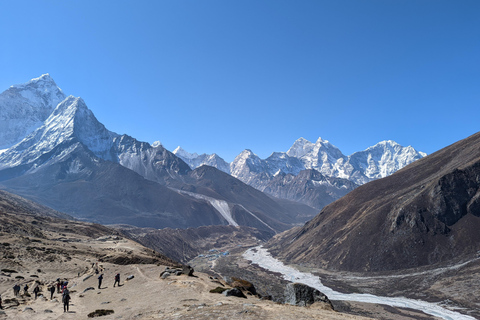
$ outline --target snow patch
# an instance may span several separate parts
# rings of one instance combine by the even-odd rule
[[[223,200],[220,200],[203,195],[195,193],[185,191],[181,190],[176,190],[181,193],[186,194],[195,198],[208,201],[222,216],[229,224],[235,226],[239,226],[237,222],[233,219],[231,211],[229,206],[227,202]]]

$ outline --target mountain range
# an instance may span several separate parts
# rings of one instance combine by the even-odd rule
[[[10,123],[10,127],[22,128],[28,125],[30,129],[4,139],[0,144],[8,147],[0,152],[0,183],[3,188],[60,211],[68,213],[77,218],[106,224],[120,223],[160,228],[167,227],[178,228],[196,227],[204,225],[243,225],[257,228],[271,235],[284,230],[313,216],[316,209],[301,204],[271,197],[212,167],[203,167],[193,170],[182,160],[159,144],[152,145],[137,140],[127,135],[121,135],[110,131],[98,121],[81,98],[64,95],[50,76],[46,74],[25,84],[11,87],[1,95],[1,120]],[[35,116],[37,128],[32,127],[31,120],[14,113],[19,104]],[[42,112],[35,111],[42,105]],[[64,98],[59,104],[57,97]]]
[[[413,162],[426,156],[424,152],[418,152],[412,146],[404,147],[391,140],[379,142],[363,151],[356,152],[349,156],[345,156],[339,149],[326,140],[320,138],[314,143],[300,137],[287,152],[275,152],[266,159],[262,159],[250,150],[245,150],[236,157],[233,162],[228,163],[216,154],[211,155],[190,153],[178,146],[173,152],[184,161],[193,169],[203,165],[213,166],[260,190],[276,197],[297,201],[308,205],[320,210],[326,205],[340,198],[357,187],[371,181],[385,177]]]
[[[343,196],[361,184],[387,175],[425,155],[409,147],[404,148],[391,141],[382,142],[366,150],[347,157],[328,141],[319,139],[315,144],[299,138],[287,152],[276,152],[266,159],[261,159],[249,150],[244,150],[230,165],[216,155],[192,155],[178,147],[173,154],[158,143],[141,142],[130,136],[110,131],[98,121],[83,99],[65,95],[49,75],[45,74],[24,84],[12,86],[0,95],[0,144],[4,149],[0,150],[0,187],[78,218],[105,224],[120,223],[158,228],[167,227],[196,227],[204,225],[240,225],[257,228],[271,235],[311,219],[322,207]]]

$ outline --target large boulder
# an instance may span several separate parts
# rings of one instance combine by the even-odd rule
[[[239,288],[231,288],[233,289],[228,289],[222,292],[226,296],[231,296],[243,298],[247,298]]]
[[[243,291],[245,291],[250,294],[255,295],[257,294],[256,290],[253,284],[250,282],[249,281],[234,277],[231,278],[230,286],[238,288]]]
[[[182,267],[182,273],[187,275],[189,276],[193,276],[194,270],[191,266],[187,265]]]
[[[333,311],[333,306],[327,296],[318,290],[307,285],[299,283],[290,283],[286,285],[285,294],[285,303],[300,306],[308,306],[314,303],[319,302],[326,304],[326,308],[331,308]]]

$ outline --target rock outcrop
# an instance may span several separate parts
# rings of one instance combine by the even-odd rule
[[[318,290],[307,285],[299,283],[290,283],[286,285],[285,294],[285,303],[300,306],[308,306],[318,302],[324,304],[327,309],[333,310],[333,306],[327,296]]]

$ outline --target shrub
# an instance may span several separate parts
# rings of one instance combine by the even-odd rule
[[[228,289],[221,287],[217,287],[214,289],[212,289],[208,292],[213,293],[220,293],[220,294],[224,292],[224,291]]]

